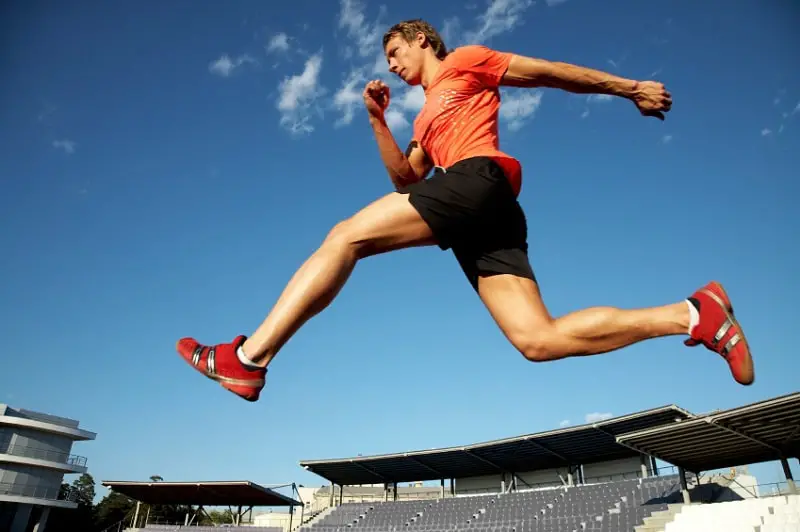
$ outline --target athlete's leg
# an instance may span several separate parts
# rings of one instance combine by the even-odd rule
[[[696,291],[687,299],[663,306],[626,310],[610,307],[595,307],[577,311],[558,318],[551,317],[542,300],[537,283],[532,279],[510,274],[477,277],[477,290],[490,313],[511,343],[530,361],[539,362],[555,360],[573,356],[595,355],[616,350],[644,340],[672,335],[687,335],[686,346],[702,345],[722,356],[726,361],[735,380],[741,384],[748,385],[754,381],[753,361],[741,326],[734,316],[731,302],[721,285],[713,282]],[[697,311],[690,325],[690,305]]]
[[[320,312],[332,302],[349,277],[359,259],[397,249],[435,244],[431,230],[414,207],[409,202],[409,194],[392,193],[369,205],[352,217],[336,225],[321,245],[293,276],[275,305],[264,321],[242,346],[246,356],[261,365],[266,366],[293,334],[309,319]]]
[[[396,249],[435,244],[436,240],[428,226],[410,201],[411,195],[392,193],[371,204],[350,218],[336,225],[321,245],[295,274],[286,287],[273,309],[251,337],[239,335],[231,342],[212,345],[202,343],[191,337],[179,339],[177,346],[178,352],[184,360],[202,374],[220,383],[223,387],[249,401],[257,401],[265,384],[267,366],[281,348],[306,321],[329,305],[345,283],[359,259]]]
[[[542,299],[537,283],[530,279],[511,275],[493,275],[478,278],[478,293],[493,317],[509,340],[528,360],[538,362],[553,360],[567,357],[599,354],[622,348],[643,340],[670,335],[689,334],[689,307],[685,301],[657,307],[629,310],[624,310],[612,307],[601,307],[587,308],[555,319],[550,315]]]

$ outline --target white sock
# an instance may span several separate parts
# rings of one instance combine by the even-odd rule
[[[238,358],[243,365],[250,368],[254,369],[258,369],[261,367],[255,363],[251,360],[247,358],[241,346],[239,346],[236,351]]]
[[[689,308],[689,312],[690,316],[689,321],[689,328],[688,332],[690,336],[694,329],[699,323],[699,314],[698,310],[692,302],[687,299],[686,302]]]

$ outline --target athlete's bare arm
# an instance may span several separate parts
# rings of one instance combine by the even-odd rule
[[[373,129],[381,157],[388,173],[396,189],[400,190],[407,186],[424,178],[433,166],[416,140],[412,140],[404,153],[399,147],[385,119],[385,111],[389,103],[389,87],[379,81],[373,81],[368,83],[364,91],[364,100],[368,111],[370,123]]]
[[[639,81],[621,77],[605,72],[568,63],[551,61],[514,54],[501,83],[505,85],[519,87],[545,87],[556,88],[575,93],[587,93],[606,94],[630,99],[644,116],[653,116],[663,120],[663,113],[670,110],[672,101],[671,96],[661,83],[653,81]]]

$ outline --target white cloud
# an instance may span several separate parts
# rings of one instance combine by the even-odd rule
[[[597,103],[609,102],[613,99],[613,95],[603,94],[592,94],[587,97],[587,101]]]
[[[365,78],[360,69],[353,69],[349,74],[335,94],[333,100],[333,106],[342,113],[340,117],[334,125],[339,126],[351,124],[356,108],[363,103],[362,95]]]
[[[669,134],[664,134],[661,140],[663,144],[667,144],[671,142],[673,138],[673,135]]]
[[[367,23],[363,4],[358,0],[340,0],[340,9],[338,27],[345,30],[348,37],[353,40],[357,56],[366,57],[371,55],[381,46],[382,26],[379,21],[381,15],[385,14],[385,7],[381,6],[378,20],[372,23]],[[352,47],[346,46],[347,55],[353,55]]]
[[[276,34],[272,36],[269,42],[266,47],[266,52],[283,52],[288,51],[289,47],[289,39],[287,34],[281,32]]]
[[[502,101],[499,113],[501,119],[507,122],[508,129],[512,131],[516,131],[520,129],[531,119],[535,112],[541,104],[542,92],[527,90],[503,94]]]
[[[390,109],[386,111],[385,117],[387,125],[391,130],[399,130],[404,129],[410,126],[410,122],[406,118],[402,112],[395,110]]]
[[[424,89],[420,86],[407,87],[404,92],[398,97],[395,98],[397,105],[406,111],[417,113],[421,110],[425,102],[425,98]]]
[[[765,128],[761,130],[761,136],[767,136],[772,134],[772,133],[771,129],[767,128]]]
[[[566,419],[560,422],[559,425],[560,428],[564,428],[570,425],[570,420]]]
[[[602,421],[611,418],[612,414],[607,412],[607,413],[594,412],[592,413],[586,414],[585,419],[585,423],[592,423]]]
[[[467,33],[467,42],[472,43],[482,43],[496,36],[509,31],[522,23],[522,16],[524,11],[533,4],[533,0],[490,0],[488,8],[481,14],[477,18],[479,25],[478,29]]]
[[[311,56],[305,63],[303,73],[285,78],[279,85],[279,96],[277,107],[281,114],[280,124],[294,134],[309,133],[315,129],[310,123],[311,114],[317,99],[325,93],[325,89],[318,83],[322,64],[322,56],[320,52]]]
[[[52,146],[57,149],[63,150],[66,154],[73,154],[76,148],[76,144],[74,141],[67,139],[63,139],[61,140],[55,140],[52,142]]]
[[[209,63],[209,71],[214,74],[224,77],[229,77],[238,68],[247,63],[254,63],[255,59],[246,54],[241,55],[235,59],[233,59],[227,54],[222,54],[219,58]]]

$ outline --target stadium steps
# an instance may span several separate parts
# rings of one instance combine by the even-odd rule
[[[676,504],[669,504],[667,510],[661,510],[653,512],[650,516],[644,519],[644,524],[635,527],[635,532],[665,532],[666,525],[674,520],[676,515],[682,511],[683,507],[688,505],[681,503]]]
[[[718,530],[726,532],[794,532],[800,530],[800,495],[781,495],[767,497],[706,504],[695,504],[687,505],[677,514],[672,522],[666,524],[663,532],[714,532]]]
[[[314,523],[322,521],[328,514],[335,510],[336,506],[329,506],[320,511],[314,515],[308,516],[297,526],[296,525],[295,530],[299,528],[311,527]]]

